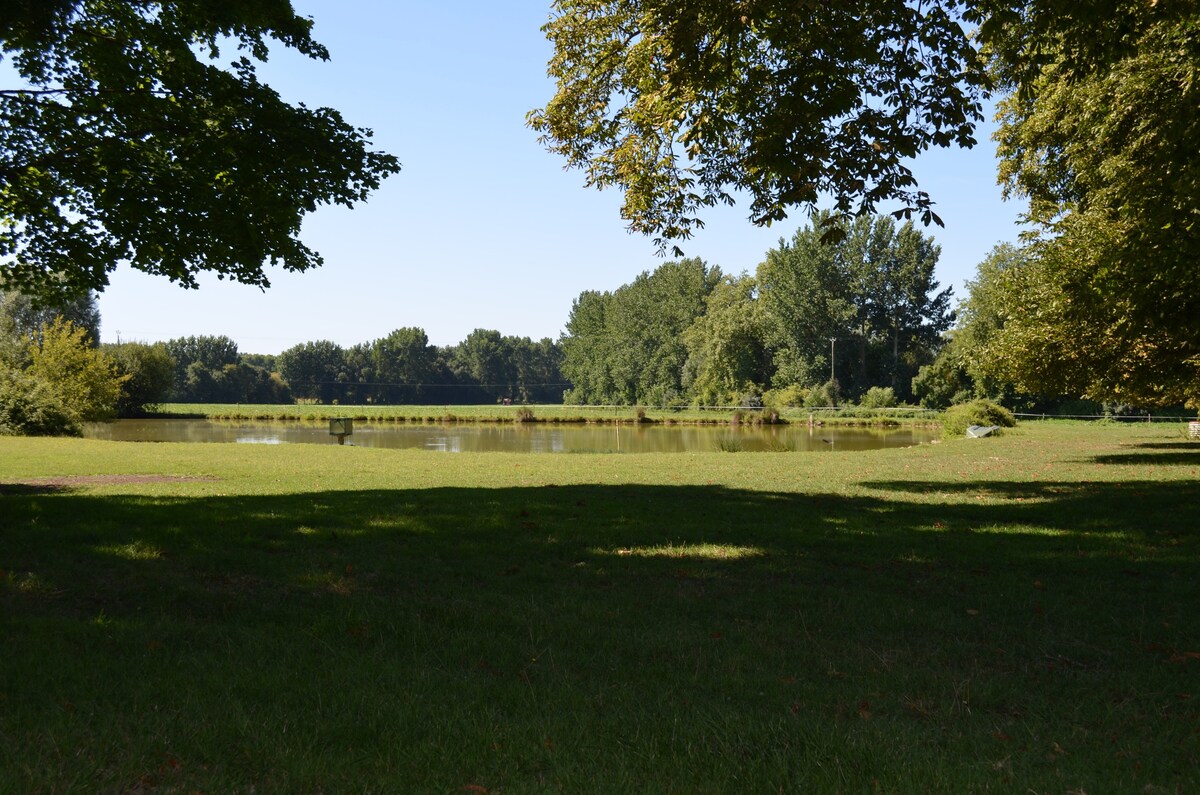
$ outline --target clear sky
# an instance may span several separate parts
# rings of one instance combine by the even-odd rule
[[[99,300],[103,340],[161,340],[197,334],[225,334],[245,353],[276,353],[300,342],[327,339],[346,346],[376,339],[401,326],[422,326],[434,344],[454,345],[478,327],[536,339],[560,336],[574,298],[585,289],[612,290],[662,263],[651,240],[627,233],[618,212],[620,194],[584,189],[582,173],[564,171],[560,160],[543,149],[525,123],[526,112],[547,102],[553,87],[544,70],[551,48],[539,29],[549,16],[549,0],[292,0],[298,12],[315,19],[315,37],[331,50],[331,62],[316,62],[282,50],[259,69],[260,77],[290,101],[339,109],[350,124],[374,129],[376,146],[399,157],[404,169],[356,209],[322,208],[306,220],[302,239],[325,256],[325,267],[300,275],[271,270],[272,287],[265,291],[203,277],[199,290],[185,290],[162,279],[120,268]],[[931,194],[947,227],[926,229],[943,249],[937,277],[961,296],[963,282],[996,242],[1016,240],[1019,204],[1001,202],[989,126],[974,150],[929,152],[913,166],[920,186]],[[803,213],[765,230],[748,223],[746,205],[705,214],[707,227],[682,248],[727,272],[753,271],[768,249],[803,225]]]

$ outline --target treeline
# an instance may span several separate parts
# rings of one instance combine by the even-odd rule
[[[696,258],[667,263],[612,292],[584,292],[573,304],[563,342],[563,373],[574,385],[566,394],[566,402],[658,405],[715,405],[767,403],[830,405],[871,395],[870,401],[890,403],[912,399],[912,380],[922,366],[935,361],[945,331],[953,324],[950,289],[940,290],[933,274],[941,250],[909,222],[899,227],[890,217],[861,219],[839,230],[822,217],[770,251],[754,274],[728,275]]]
[[[305,342],[283,351],[274,360],[275,367],[295,398],[325,403],[370,404],[481,404],[508,401],[516,403],[558,403],[567,385],[561,372],[562,348],[547,337],[536,342],[527,337],[506,336],[495,330],[477,329],[458,345],[441,347],[430,344],[423,329],[407,326],[379,339],[345,348],[329,341]]]
[[[152,343],[132,342],[98,345],[100,316],[92,293],[58,307],[40,308],[19,291],[0,289],[0,434],[78,434],[84,422],[145,415],[166,402],[203,403],[289,403],[296,400],[341,403],[396,404],[426,402],[451,404],[559,402],[567,385],[561,373],[561,346],[547,338],[538,341],[478,328],[457,346],[433,346],[420,328],[401,328],[382,338],[347,348],[325,341],[303,343],[276,355],[240,353],[236,342],[226,336],[198,335]]]
[[[1037,259],[1030,249],[1001,243],[979,264],[966,296],[952,312],[952,290],[941,288],[933,276],[941,249],[910,223],[899,225],[889,217],[860,218],[845,226],[832,225],[828,216],[821,216],[768,252],[753,274],[729,275],[695,258],[666,263],[611,292],[584,291],[573,303],[563,340],[563,374],[572,384],[565,401],[578,404],[830,406],[853,402],[875,408],[907,403],[938,410],[984,397],[1018,411],[1073,415],[1142,416],[1147,410],[1133,401],[1084,399],[1061,379],[1055,388],[1034,392],[1015,383],[1006,341],[1027,332],[1013,306],[1018,278],[1033,267]],[[1035,381],[1056,386],[1054,374],[1071,364],[1047,359]],[[1187,410],[1157,403],[1157,410]]]
[[[326,339],[298,344],[276,355],[241,354],[235,341],[225,336],[195,336],[168,340],[162,347],[172,360],[174,376],[166,401],[188,403],[289,403],[297,400],[333,404],[459,404],[561,402],[565,384],[560,370],[561,350],[552,340],[500,335],[498,331],[477,329],[456,346],[433,346],[423,329],[406,326],[374,341],[343,347]]]
[[[697,258],[668,262],[611,292],[585,291],[573,302],[563,337],[536,341],[479,328],[455,346],[435,346],[421,328],[402,327],[383,337],[346,348],[327,340],[301,343],[275,355],[246,354],[226,336],[191,336],[155,343],[130,342],[97,346],[100,317],[92,295],[54,309],[37,308],[20,292],[0,290],[0,432],[72,432],[84,421],[143,414],[162,402],[399,404],[576,403],[656,406],[710,405],[826,406],[852,402],[879,408],[909,402],[936,409],[986,397],[1017,410],[1086,414],[1139,413],[1126,404],[1086,402],[1066,392],[1030,394],[1008,379],[1003,341],[1023,329],[1010,322],[1013,276],[1029,270],[1031,253],[1025,249],[1001,244],[980,265],[956,314],[950,307],[952,292],[932,278],[941,250],[911,223],[897,224],[891,217],[861,218],[840,227],[823,215],[768,252],[754,273],[727,274]]]

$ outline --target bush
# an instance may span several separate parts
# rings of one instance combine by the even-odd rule
[[[768,391],[763,395],[763,402],[766,407],[778,409],[789,407],[804,406],[807,390],[799,384],[794,383],[782,388]]]
[[[863,408],[878,409],[895,407],[897,403],[896,397],[894,391],[891,387],[871,387],[862,397],[859,404]]]
[[[86,330],[75,326],[70,322],[57,318],[42,329],[41,340],[30,348],[30,364],[26,371],[29,376],[51,388],[74,423],[106,420],[113,418],[123,384],[129,376],[119,373],[110,357],[89,345]]]
[[[1011,411],[996,403],[986,399],[978,399],[973,401],[953,406],[943,414],[943,435],[952,437],[963,436],[970,425],[990,426],[994,425],[1004,428],[1015,426],[1016,421]]]
[[[534,421],[534,413],[532,409],[526,406],[522,406],[517,409],[514,419],[515,422],[520,423],[530,422]]]
[[[0,374],[0,434],[41,436],[62,435],[81,435],[81,429],[65,406],[57,390],[49,383],[23,372],[12,369],[1,369]]]
[[[840,404],[840,392],[838,383],[832,380],[814,387],[808,392],[804,402],[805,407],[811,408],[834,407]]]

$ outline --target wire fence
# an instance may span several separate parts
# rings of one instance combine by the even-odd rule
[[[1065,419],[1096,421],[1100,420],[1133,423],[1180,422],[1194,422],[1198,418],[1194,415],[1186,416],[1171,414],[1161,414],[1157,415],[1150,413],[1136,415],[1108,414],[1063,414],[1014,412],[1014,416],[1020,419],[1044,420]]]

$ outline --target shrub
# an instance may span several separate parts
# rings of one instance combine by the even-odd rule
[[[891,387],[871,387],[862,397],[860,401],[860,407],[874,409],[895,407],[897,403],[896,397],[894,391]]]
[[[80,435],[81,428],[68,411],[54,386],[27,373],[8,368],[0,370],[0,435]]]
[[[978,399],[973,401],[953,406],[943,414],[943,435],[948,436],[963,436],[970,425],[1015,427],[1016,421],[1011,411],[996,403],[986,399]]]
[[[805,402],[807,390],[799,384],[794,383],[780,389],[770,390],[763,395],[763,401],[765,406],[776,409],[790,407],[802,406]]]
[[[123,384],[129,377],[118,372],[112,360],[103,352],[90,346],[86,330],[60,318],[56,319],[42,329],[41,341],[30,348],[30,363],[27,372],[31,377],[48,385],[58,396],[63,407],[75,422],[104,420],[113,418]]]
[[[526,406],[522,406],[517,409],[514,420],[518,423],[530,422],[534,420],[534,413],[532,409]]]
[[[804,402],[805,407],[814,408],[838,406],[840,399],[839,384],[832,380],[817,386],[809,390]]]

